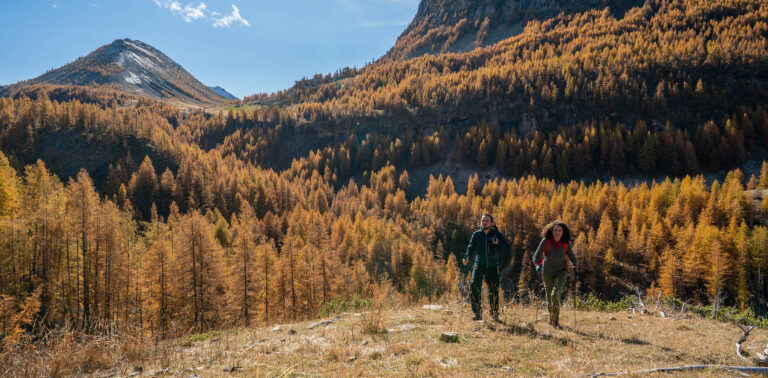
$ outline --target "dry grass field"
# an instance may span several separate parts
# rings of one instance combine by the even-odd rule
[[[139,337],[108,338],[103,336],[86,341],[74,341],[74,336],[61,337],[52,347],[28,348],[3,356],[0,376],[64,376],[68,375],[113,376],[270,376],[562,376],[586,376],[601,372],[626,372],[632,375],[649,368],[705,364],[753,366],[753,362],[740,359],[735,352],[735,343],[742,333],[736,325],[687,315],[674,318],[623,311],[614,313],[573,311],[568,305],[561,314],[562,331],[547,326],[545,310],[530,305],[505,307],[500,322],[472,322],[469,304],[444,303],[432,309],[423,306],[378,308],[360,313],[342,313],[327,324],[311,327],[320,320],[251,328],[240,328],[189,335],[155,344],[153,340]],[[744,344],[745,351],[751,355],[762,351],[768,341],[768,330],[755,329]],[[718,376],[741,374],[723,369],[709,369],[677,373],[686,376]],[[444,331],[456,332],[459,337],[459,343],[445,343],[438,339]]]

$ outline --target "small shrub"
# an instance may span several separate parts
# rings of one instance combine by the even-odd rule
[[[387,333],[387,331],[384,325],[384,313],[383,309],[377,306],[377,308],[371,311],[365,313],[361,316],[362,330],[363,333],[369,335],[375,335]]]
[[[187,335],[184,339],[184,345],[190,343],[199,342],[212,339],[216,337],[220,336],[221,332],[219,331],[209,331],[207,332]]]
[[[632,295],[615,302],[601,300],[591,293],[584,298],[574,297],[574,304],[578,310],[589,311],[599,311],[614,312],[628,309],[635,306],[639,300],[637,296]],[[756,316],[751,307],[739,312],[737,308],[726,306],[720,306],[714,317],[715,320],[737,323],[742,325],[751,326],[768,329],[768,318],[760,316]],[[661,301],[663,306],[669,308],[677,310],[681,309],[685,306],[686,310],[690,313],[702,318],[711,319],[713,310],[712,306],[700,306],[690,305],[677,298],[666,296]]]
[[[350,299],[335,298],[323,304],[319,312],[319,317],[326,317],[344,312],[353,311],[360,311],[370,309],[373,304],[373,300],[369,298],[363,298],[357,295],[353,295]]]
[[[424,358],[409,358],[406,362],[406,367],[411,374],[412,376],[416,376],[416,374],[421,364],[423,364],[425,360]]]
[[[396,356],[404,355],[409,353],[411,351],[410,350],[407,345],[401,344],[394,344],[396,345],[392,345],[390,349],[390,353]]]
[[[636,303],[637,300],[635,296],[626,297],[616,302],[606,301],[601,300],[592,293],[590,293],[587,297],[583,298],[577,297],[573,297],[573,304],[578,310],[587,311],[595,311],[614,312],[624,310],[631,307],[631,303]]]
[[[109,352],[110,348],[103,343],[96,340],[85,343],[79,351],[73,355],[71,355],[72,359],[71,361],[74,372],[78,374],[87,374],[93,372],[110,368],[113,362]]]
[[[343,357],[344,356],[343,351],[335,347],[332,348],[325,352],[324,357],[328,362],[340,362]]]
[[[127,361],[132,362],[144,360],[150,353],[150,346],[145,343],[142,339],[134,337],[125,337],[120,345],[121,353],[126,359]]]

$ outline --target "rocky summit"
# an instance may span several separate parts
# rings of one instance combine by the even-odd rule
[[[132,94],[145,96],[157,99],[173,100],[185,103],[205,104],[220,103],[228,100],[214,90],[200,82],[180,65],[157,49],[141,41],[128,39],[119,39],[97,49],[89,54],[59,68],[50,71],[34,79],[16,84],[18,86],[37,84],[71,85],[82,86],[97,86],[110,85],[117,86],[119,90]]]

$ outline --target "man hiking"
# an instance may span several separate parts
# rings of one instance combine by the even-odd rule
[[[508,244],[502,233],[495,226],[491,215],[486,213],[481,216],[481,228],[473,233],[462,261],[464,265],[468,264],[473,253],[475,255],[472,273],[471,290],[471,304],[474,315],[473,320],[482,320],[482,309],[480,301],[482,283],[484,279],[488,287],[489,296],[490,314],[495,321],[499,321],[499,300],[498,291],[500,284],[500,271],[510,260]]]
[[[549,324],[555,328],[562,328],[559,323],[559,316],[562,292],[568,277],[568,270],[567,259],[571,260],[576,278],[580,278],[580,273],[577,268],[577,259],[568,244],[571,240],[570,230],[564,222],[557,220],[546,225],[542,231],[542,239],[533,257],[533,261],[537,273],[543,281],[546,293],[547,305],[550,317]]]

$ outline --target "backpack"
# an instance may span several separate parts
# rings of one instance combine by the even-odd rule
[[[510,247],[503,235],[495,225],[490,228],[494,231],[493,232],[499,243],[497,247],[497,261],[501,263],[499,267],[500,270],[505,268],[510,265],[511,256]]]
[[[543,263],[546,258],[547,253],[550,247],[551,242],[551,238],[546,240],[545,249],[542,258],[539,264],[539,265],[543,265]],[[568,245],[567,243],[563,243],[564,247],[564,252],[566,261],[565,262],[565,268],[566,274],[568,271],[568,264],[567,257]]]

